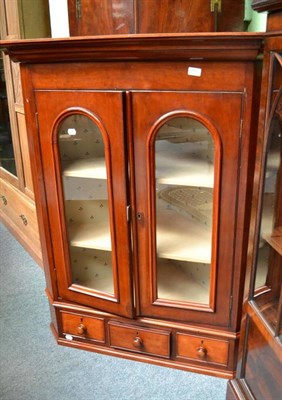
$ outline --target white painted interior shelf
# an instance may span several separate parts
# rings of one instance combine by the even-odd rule
[[[63,169],[63,176],[74,177],[88,178],[101,179],[107,179],[106,166],[104,158],[96,158],[94,159],[88,158],[84,159],[78,159],[70,161],[65,161],[62,163]]]
[[[207,228],[201,223],[196,220],[186,218],[184,215],[179,213],[173,209],[167,209],[163,207],[164,202],[158,201],[157,228],[157,253],[159,257],[177,260],[189,261],[208,264],[211,263],[211,230]]]
[[[205,187],[213,188],[214,184],[214,168],[213,164],[209,164],[205,159],[197,158],[192,158],[191,155],[183,153],[175,152],[167,153],[163,152],[157,155],[156,165],[157,167],[156,174],[157,182],[161,184],[174,185]]]
[[[211,234],[209,230],[204,227],[201,223],[186,218],[172,209],[159,209],[158,218],[157,240],[158,256],[164,258],[179,260],[196,262],[208,264],[211,262]],[[111,251],[111,240],[108,221],[103,221],[87,223],[78,223],[70,224],[68,229],[70,244],[77,247],[97,249]]]
[[[83,224],[77,223],[70,225],[68,230],[70,243],[72,246],[93,249],[98,249],[107,251],[111,251],[111,240],[109,228],[108,224],[105,220],[105,223],[100,222],[90,223],[85,223]]]

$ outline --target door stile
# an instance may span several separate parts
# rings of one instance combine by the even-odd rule
[[[124,93],[125,125],[125,130],[127,141],[128,166],[129,198],[129,221],[131,240],[131,267],[133,274],[132,296],[134,307],[134,311],[136,315],[140,315],[140,291],[138,261],[138,255],[137,214],[138,212],[136,208],[136,191],[135,172],[134,139],[133,119],[132,118],[133,113],[132,104],[132,94],[129,90]]]

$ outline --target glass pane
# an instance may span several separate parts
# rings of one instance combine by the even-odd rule
[[[214,145],[212,137],[206,127],[195,119],[181,117],[172,119],[160,128],[156,136],[155,147],[156,181],[157,266],[157,286],[158,298],[176,301],[192,302],[209,304],[211,261],[212,223],[214,172]]]
[[[77,114],[67,117],[59,127],[59,144],[64,194],[66,222],[70,254],[72,282],[85,287],[110,294],[114,294],[111,252],[111,239],[109,219],[106,165],[103,139],[99,129],[93,121],[84,115]]]
[[[281,311],[282,301],[281,294],[282,272],[282,204],[281,200],[282,196],[282,165],[281,161],[282,155],[282,118],[281,114],[282,104],[282,92],[280,89],[280,93],[275,93],[277,104],[272,117],[268,134],[268,142],[264,175],[264,185],[262,197],[262,217],[260,231],[258,255],[256,270],[255,291],[255,300],[261,312],[276,335],[281,335]]]
[[[270,131],[268,152],[267,153],[263,196],[262,203],[262,217],[258,255],[258,259],[256,275],[256,288],[267,284],[266,280],[267,278],[270,250],[270,246],[275,246],[274,232],[276,223],[276,203],[278,200],[276,194],[278,173],[281,168],[281,132],[278,119],[274,118],[271,124]]]
[[[10,126],[8,106],[7,97],[6,86],[4,73],[3,60],[0,54],[0,166],[8,171],[14,175],[16,175],[16,169],[14,153],[11,130]]]

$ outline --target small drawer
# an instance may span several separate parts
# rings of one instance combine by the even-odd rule
[[[105,343],[105,326],[103,318],[95,318],[76,314],[72,314],[63,312],[61,312],[62,327],[63,333],[67,339],[72,340],[72,336],[78,337],[86,339],[89,339]]]
[[[176,353],[177,357],[186,359],[218,364],[227,365],[228,361],[229,342],[222,340],[208,338],[200,336],[194,336],[187,334],[177,333],[176,338]]]
[[[141,328],[136,326],[123,325],[113,322],[109,322],[110,342],[110,346],[113,347],[124,350],[127,350],[144,354],[154,355],[165,358],[170,358],[170,332],[154,329]]]

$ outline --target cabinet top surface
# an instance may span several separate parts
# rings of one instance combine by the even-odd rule
[[[254,60],[261,50],[263,38],[263,33],[189,33],[185,34],[144,34],[85,37],[74,37],[55,39],[43,39],[0,41],[0,48],[11,57],[13,61],[28,63],[43,63],[73,61],[86,61],[127,60],[184,60],[189,59],[234,60]]]

